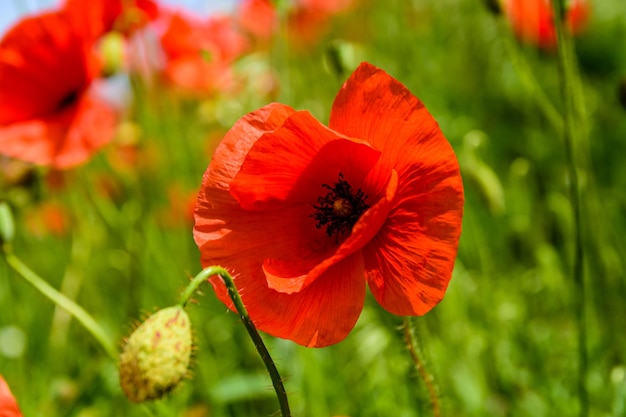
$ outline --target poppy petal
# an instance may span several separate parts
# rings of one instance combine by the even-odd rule
[[[363,250],[369,286],[375,298],[385,309],[396,315],[421,315],[426,313],[442,299],[451,277],[460,234],[464,200],[462,183],[454,155],[449,155],[449,160],[417,168],[400,182],[397,198],[386,222],[377,235]],[[429,160],[427,153],[423,159]]]
[[[23,121],[52,114],[62,108],[64,103],[83,92],[97,71],[97,67],[94,56],[88,53],[92,45],[87,43],[68,15],[60,12],[51,12],[25,18],[12,28],[0,41],[0,124],[4,124]]]
[[[384,71],[368,63],[362,63],[343,85],[336,97],[332,107],[329,126],[346,135],[365,140],[381,152],[381,163],[387,170],[392,168],[397,170],[400,178],[404,177],[404,171],[422,160],[423,147],[442,146],[449,148],[449,144],[443,136],[437,123],[424,106],[422,102],[403,85]]]
[[[252,269],[249,258],[236,257],[229,263],[235,271],[246,271],[235,275],[235,281],[245,305],[256,327],[274,336],[292,340],[301,345],[309,347],[322,347],[337,343],[344,339],[353,328],[363,308],[366,290],[365,286],[362,254],[358,252],[331,267],[311,285],[299,293],[290,295],[279,293],[267,287],[259,265]],[[218,298],[234,311],[234,307],[220,278],[215,277],[210,279]]]
[[[229,191],[230,184],[239,171],[250,148],[265,133],[279,128],[294,110],[282,104],[272,103],[241,118],[227,133],[215,152],[212,161],[204,175],[195,210],[194,238],[201,251],[203,265],[222,262],[221,260],[237,254],[241,256],[251,255],[264,250],[270,242],[276,240],[276,224],[302,217],[292,212],[287,216],[283,214],[244,212]]]
[[[231,184],[231,192],[245,210],[265,210],[278,207],[286,202],[291,204],[306,202],[314,205],[323,190],[323,184],[335,184],[340,173],[351,182],[353,186],[358,186],[380,157],[380,152],[364,142],[351,139],[329,129],[318,121],[307,111],[292,113],[280,128],[265,134],[251,147],[241,168]]]
[[[7,417],[21,417],[22,415],[20,411],[17,403],[7,383],[0,374],[0,416]]]
[[[214,187],[224,190],[228,190],[231,182],[239,171],[252,145],[265,133],[279,128],[294,110],[288,106],[277,103],[272,103],[246,115],[237,121],[233,127],[227,132],[214,154],[212,162],[206,172],[203,181],[203,187]]]
[[[83,163],[98,149],[108,142],[113,137],[117,124],[117,111],[107,103],[94,97],[85,96],[73,106],[65,109],[60,113],[49,116],[4,126],[0,126],[0,145],[3,154],[41,165],[64,169]]]

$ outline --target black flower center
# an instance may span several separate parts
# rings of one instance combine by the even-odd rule
[[[313,206],[316,212],[311,215],[316,221],[316,228],[326,227],[326,233],[330,238],[334,237],[337,244],[340,236],[349,233],[364,211],[371,207],[365,202],[367,197],[361,189],[353,191],[351,186],[345,179],[342,173],[339,173],[339,178],[335,185],[331,186],[327,184],[321,184],[329,192],[324,196],[318,198],[317,204]]]
[[[76,102],[78,100],[79,96],[79,92],[74,90],[65,95],[60,101],[58,107],[58,109],[63,109],[70,106]]]

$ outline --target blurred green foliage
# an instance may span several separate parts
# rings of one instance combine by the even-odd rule
[[[249,55],[236,64],[239,72],[270,68],[276,74],[279,90],[275,99],[327,121],[334,94],[361,59],[383,68],[421,98],[457,152],[467,190],[464,226],[454,276],[444,302],[418,321],[425,354],[439,384],[445,416],[578,416],[575,287],[571,279],[572,213],[569,201],[556,56],[516,42],[505,20],[478,0],[369,0],[346,15],[335,17],[330,33],[311,48],[292,48],[286,26],[266,54]],[[201,102],[150,88],[134,79],[135,105],[116,145],[106,149],[86,165],[61,175],[39,170],[23,179],[20,186],[2,184],[2,194],[16,212],[15,252],[51,284],[79,302],[119,342],[132,331],[134,321],[157,308],[173,304],[191,276],[200,270],[198,250],[192,240],[192,224],[185,216],[185,195],[196,190],[220,136],[243,114],[265,104],[268,99],[248,90],[235,97],[215,97]],[[262,364],[238,319],[214,297],[209,287],[188,310],[194,325],[196,345],[192,378],[166,399],[142,408],[127,402],[119,388],[116,366],[82,328],[54,307],[0,262],[0,371],[10,383],[25,416],[267,416],[279,409]],[[626,242],[626,112],[618,102],[619,83],[626,78],[626,8],[623,0],[594,1],[590,26],[576,41],[586,114],[584,141],[575,144],[582,183],[589,366],[587,378],[591,416],[626,416],[625,264]],[[307,349],[281,339],[265,338],[287,385],[294,417],[430,416],[427,394],[405,351],[399,318],[389,315],[370,298],[353,333],[341,344],[322,349]],[[55,202],[66,209],[68,226],[54,234],[30,213],[44,202]],[[124,140],[133,145],[139,161],[130,168],[120,165]]]

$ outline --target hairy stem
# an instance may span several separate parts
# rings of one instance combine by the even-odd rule
[[[576,125],[577,104],[577,100],[580,96],[580,85],[575,68],[574,53],[570,38],[566,34],[563,18],[566,5],[564,0],[552,0],[554,19],[557,34],[557,41],[558,64],[561,92],[564,105],[564,140],[569,179],[569,191],[572,208],[574,224],[574,237],[573,279],[576,290],[576,301],[574,306],[578,330],[578,346],[579,362],[577,388],[580,402],[580,417],[587,417],[589,412],[588,394],[585,383],[588,365],[588,357],[586,343],[587,332],[586,323],[586,307],[585,298],[586,288],[584,276],[584,252],[582,235],[581,202],[575,146],[577,142],[577,137],[583,129]]]
[[[280,375],[264,343],[255,326],[250,318],[231,276],[226,269],[218,266],[211,266],[206,268],[193,278],[189,285],[182,293],[179,304],[184,307],[199,285],[207,280],[209,276],[217,275],[222,279],[226,286],[229,295],[245,327],[265,365],[270,377],[279,402],[282,417],[290,417],[291,415],[286,392]]]
[[[113,359],[117,360],[117,350],[111,338],[95,320],[91,315],[75,302],[54,288],[25,265],[13,252],[9,244],[6,243],[2,245],[2,251],[9,266],[43,295],[53,302],[53,303],[67,312],[79,322],[96,339],[107,354]]]
[[[438,394],[439,390],[432,374],[427,370],[426,365],[421,353],[419,341],[409,317],[403,317],[403,325],[405,341],[409,353],[420,376],[428,391],[433,417],[441,417],[441,407]]]

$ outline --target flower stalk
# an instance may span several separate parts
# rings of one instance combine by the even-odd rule
[[[441,407],[439,399],[439,390],[434,378],[427,368],[420,349],[420,344],[414,327],[410,318],[405,316],[403,319],[403,327],[406,346],[417,370],[422,380],[428,391],[433,417],[441,417]]]
[[[63,309],[76,319],[98,342],[111,359],[117,359],[117,350],[111,338],[87,311],[75,302],[57,290],[36,274],[13,253],[10,242],[3,242],[2,247],[2,253],[7,263],[15,272],[56,305]]]
[[[519,79],[523,85],[526,92],[529,92],[534,101],[541,111],[543,115],[554,130],[559,133],[563,131],[563,119],[554,105],[550,100],[540,85],[532,70],[530,65],[524,56],[514,44],[513,39],[505,38],[504,45],[506,49],[511,63]]]
[[[291,415],[286,392],[280,375],[263,341],[251,319],[234,283],[233,279],[227,270],[219,266],[211,266],[206,268],[194,277],[188,286],[181,295],[179,306],[184,307],[201,283],[205,282],[211,276],[218,275],[223,281],[226,286],[229,295],[247,331],[264,363],[269,374],[279,403],[282,417],[290,417]]]
[[[585,383],[588,365],[588,358],[586,342],[587,335],[586,320],[586,305],[585,300],[586,286],[584,276],[584,252],[582,235],[581,200],[575,147],[579,132],[584,131],[583,121],[578,121],[582,126],[575,126],[577,113],[584,114],[581,110],[579,97],[581,97],[580,85],[575,67],[573,46],[570,39],[567,35],[563,18],[567,3],[563,0],[552,0],[555,29],[557,33],[557,44],[558,66],[561,91],[564,105],[564,128],[563,132],[569,180],[569,191],[573,213],[574,231],[573,279],[576,291],[575,304],[574,306],[578,330],[578,352],[579,360],[577,388],[580,405],[580,417],[586,417],[589,413],[589,407],[588,394]]]

